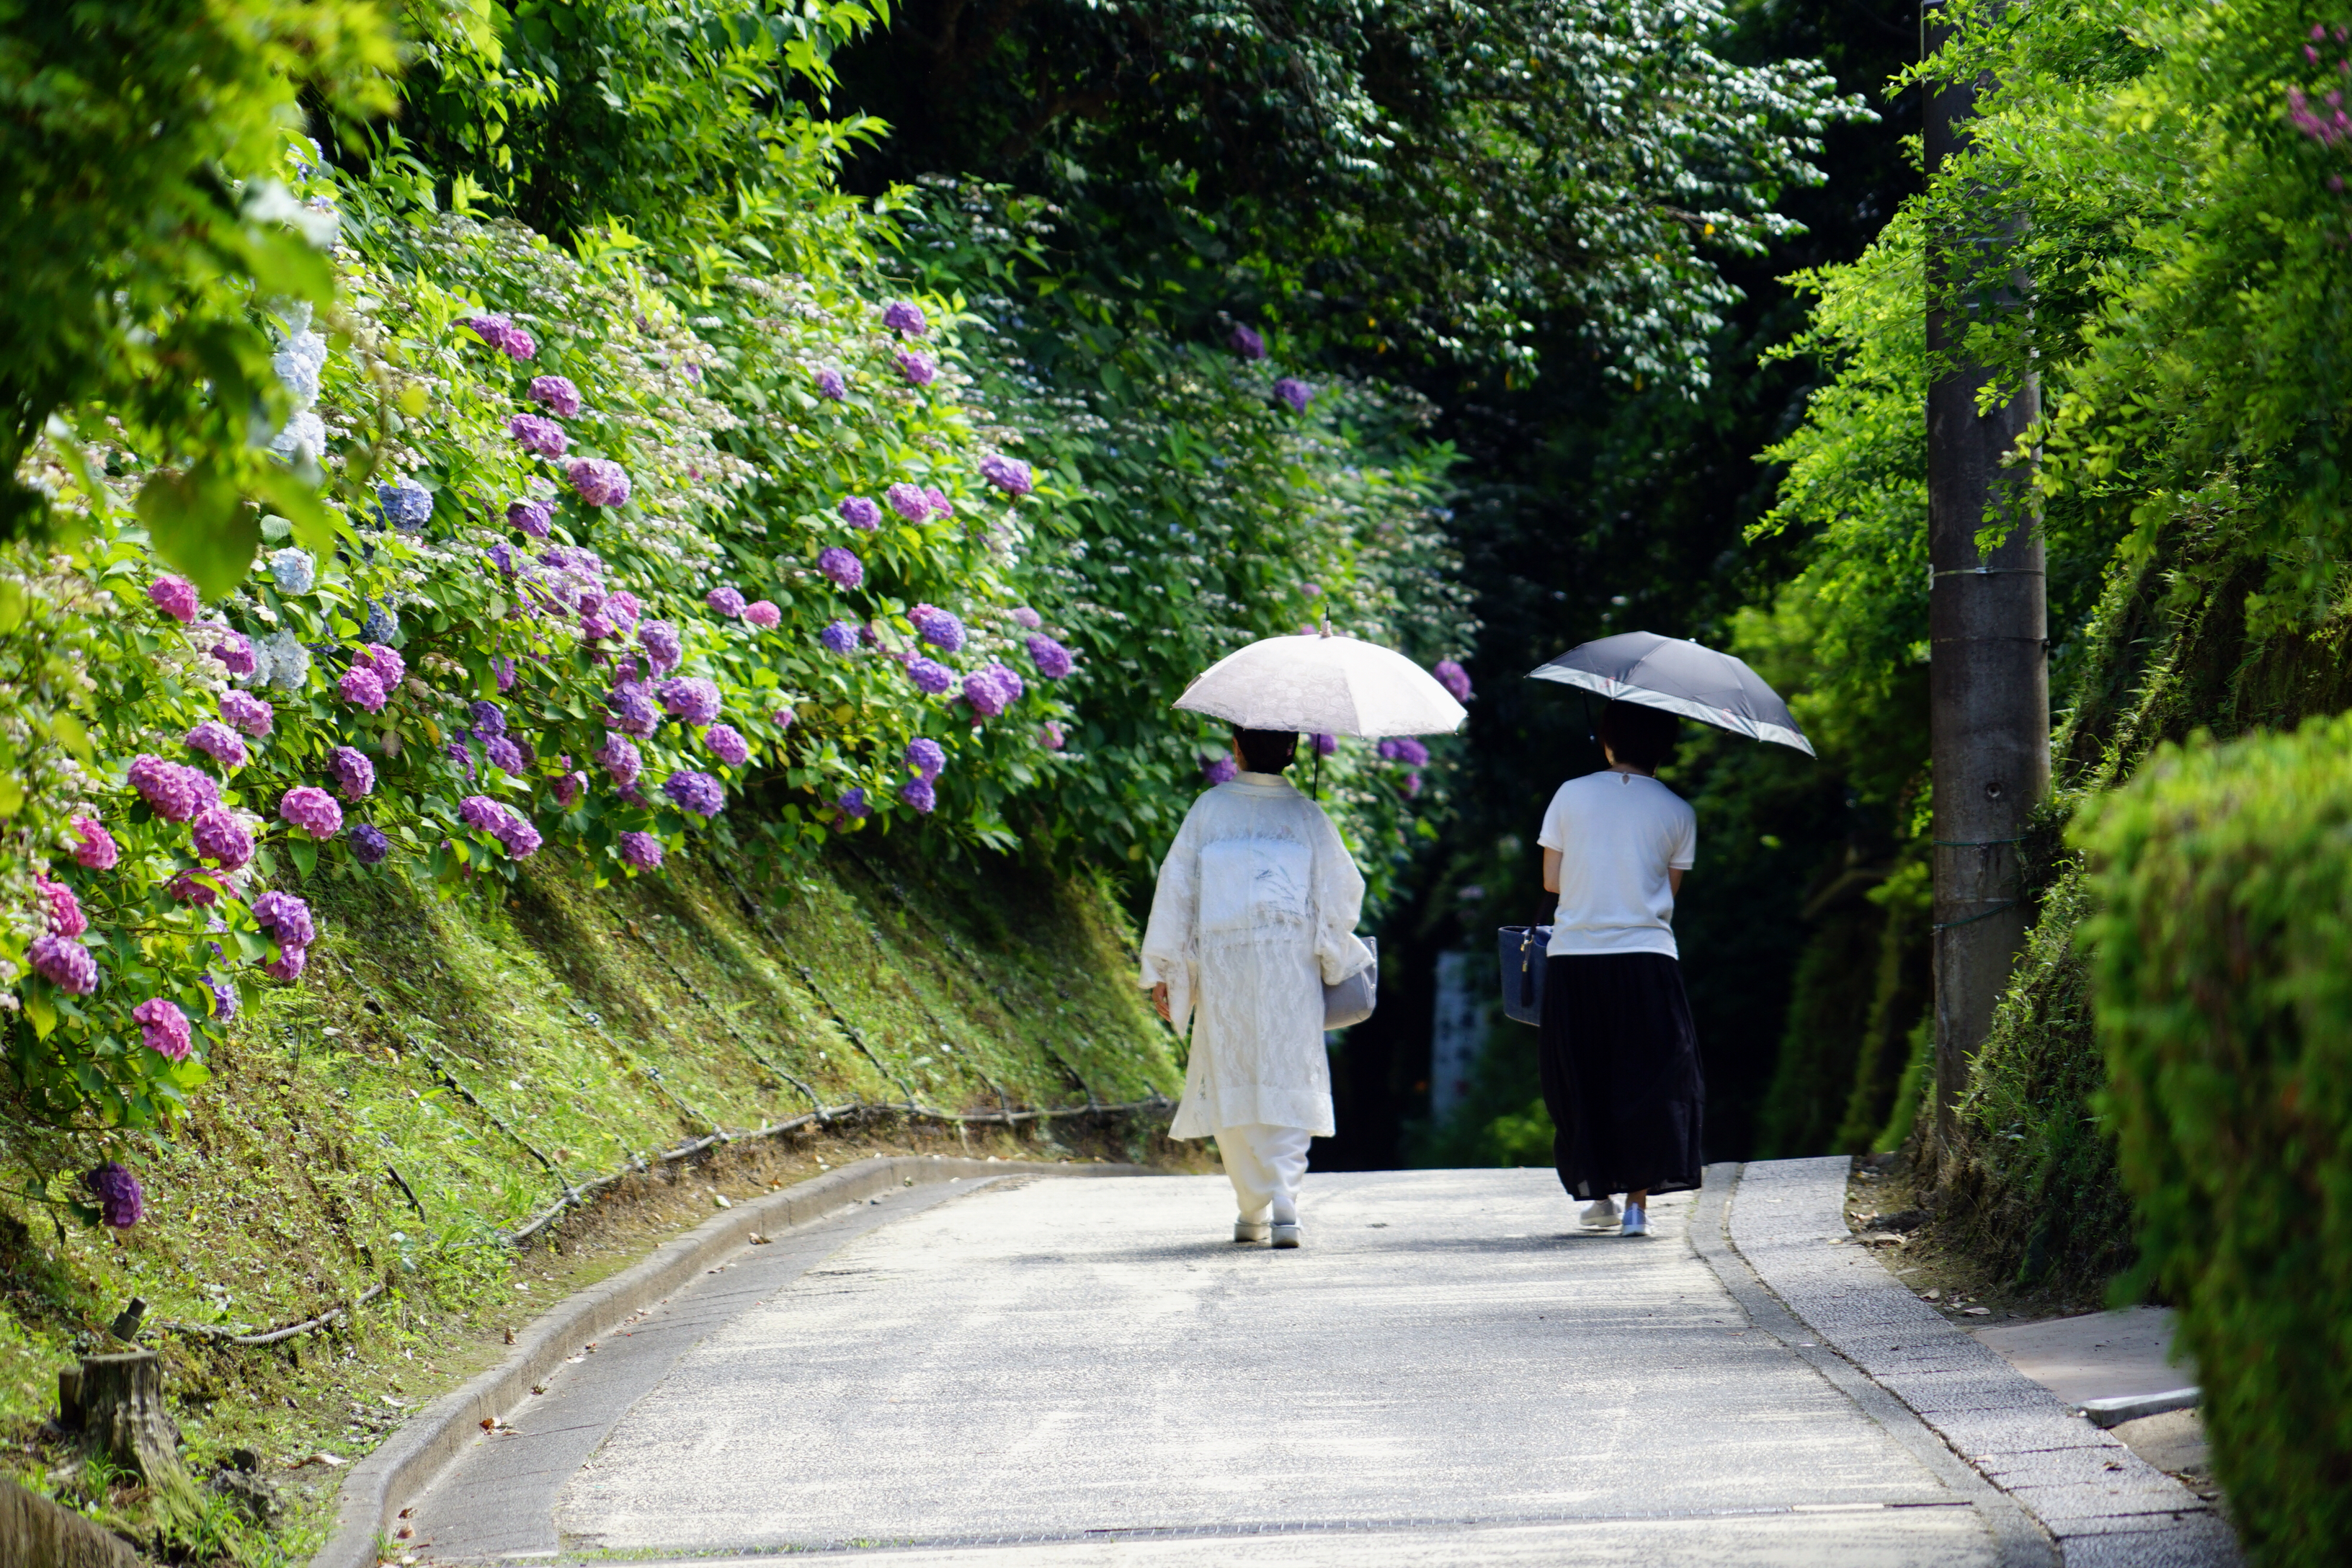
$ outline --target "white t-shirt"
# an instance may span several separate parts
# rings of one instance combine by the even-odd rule
[[[1679,957],[1671,924],[1675,902],[1668,869],[1688,869],[1695,863],[1696,812],[1656,779],[1612,770],[1569,781],[1559,788],[1545,815],[1538,843],[1561,852],[1560,893],[1548,952],[1553,956],[1644,952]]]

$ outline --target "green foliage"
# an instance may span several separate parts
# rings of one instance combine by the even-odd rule
[[[0,2],[0,163],[9,174],[0,202],[0,275],[9,281],[0,310],[0,535],[44,520],[45,501],[16,472],[33,443],[47,430],[112,431],[160,471],[147,508],[158,547],[191,572],[220,577],[241,540],[250,561],[249,495],[299,508],[299,494],[247,444],[257,416],[281,422],[289,401],[269,372],[270,342],[249,311],[256,293],[327,303],[332,287],[321,241],[332,222],[301,208],[272,176],[300,124],[298,93],[343,115],[386,109],[394,44],[383,16],[366,0],[82,0],[67,5]]]
[[[2343,958],[2352,936],[2352,720],[2339,719],[2233,743],[2164,747],[2133,783],[2087,808],[2075,838],[2091,854],[2097,912],[2085,926],[2099,1026],[2113,1087],[2104,1100],[2125,1178],[2139,1203],[2143,1277],[2159,1282],[2179,1304],[2181,1340],[2197,1360],[2219,1478],[2257,1561],[2284,1568],[2339,1563],[2352,1544],[2352,975]]]
[[[1237,3],[1011,5],[981,12],[940,0],[907,7],[903,26],[845,55],[843,99],[901,128],[866,164],[894,178],[949,170],[1011,182],[1055,202],[1054,241],[1079,271],[1149,316],[1190,331],[1226,308],[1366,359],[1391,349],[1518,368],[1596,356],[1626,384],[1706,384],[1709,340],[1736,293],[1719,270],[1723,258],[1756,254],[1794,226],[1777,208],[1787,190],[1820,180],[1811,161],[1826,127],[1866,115],[1808,59],[1741,66],[1727,57],[1730,14],[1714,3],[1518,0],[1471,6],[1433,0],[1379,6],[1329,0],[1276,9]]]

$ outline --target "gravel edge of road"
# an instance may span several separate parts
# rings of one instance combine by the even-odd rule
[[[1758,1330],[1777,1340],[1868,1415],[1939,1480],[1968,1501],[1993,1535],[2002,1568],[2056,1568],[2059,1554],[2050,1537],[2016,1500],[1964,1461],[1911,1408],[1828,1345],[1823,1336],[1788,1309],[1730,1241],[1729,1213],[1743,1168],[1738,1162],[1705,1166],[1704,1182],[1693,1211],[1689,1233],[1693,1245]]]
[[[1844,1200],[1851,1160],[1834,1157],[1748,1163],[1725,1184],[1722,1235],[1742,1267],[1837,1360],[1921,1426],[1975,1475],[2031,1515],[2065,1568],[2235,1568],[2242,1562],[2231,1529],[2209,1505],[1921,1301],[1866,1248],[1845,1246]]]
[[[378,1539],[393,1523],[399,1498],[421,1493],[452,1462],[485,1419],[495,1419],[523,1402],[531,1388],[588,1340],[598,1338],[636,1312],[673,1294],[717,1261],[747,1245],[752,1234],[771,1235],[819,1220],[885,1191],[978,1175],[1132,1176],[1152,1173],[1145,1167],[922,1156],[874,1156],[762,1197],[739,1203],[687,1233],[662,1242],[631,1268],[557,1304],[515,1334],[515,1342],[500,1363],[427,1405],[355,1466],[338,1491],[335,1526],[310,1568],[375,1568]]]

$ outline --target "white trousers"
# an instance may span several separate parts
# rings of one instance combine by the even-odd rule
[[[1263,1224],[1270,1217],[1276,1223],[1296,1223],[1297,1192],[1307,1166],[1313,1134],[1308,1129],[1265,1124],[1248,1124],[1219,1129],[1216,1135],[1220,1153],[1235,1192],[1240,1221]]]

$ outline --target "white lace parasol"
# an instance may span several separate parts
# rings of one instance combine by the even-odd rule
[[[1401,654],[1368,642],[1328,633],[1267,637],[1231,654],[1194,679],[1174,706],[1210,715],[1244,728],[1324,733],[1373,738],[1454,732],[1467,712],[1433,677]]]

